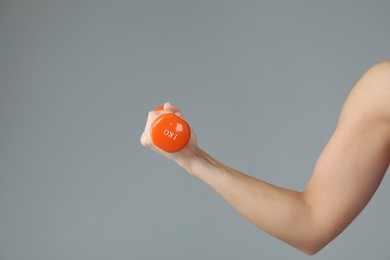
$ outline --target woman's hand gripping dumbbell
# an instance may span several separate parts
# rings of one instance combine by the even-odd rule
[[[180,110],[168,103],[164,104],[163,110],[150,112],[146,127],[141,139],[142,144],[172,159],[185,169],[192,175],[211,187],[248,220],[266,232],[308,254],[315,254],[341,233],[357,216],[364,208],[376,191],[389,166],[390,142],[389,106],[390,96],[390,60],[374,66],[368,70],[356,84],[343,107],[334,133],[318,159],[311,178],[302,192],[273,185],[245,174],[221,163],[197,146],[194,132],[190,132],[189,143],[175,152],[163,151],[179,138],[175,133],[176,128],[159,128],[160,123],[171,122],[181,118]],[[168,145],[164,142],[158,146],[153,143],[153,139],[168,138]],[[167,115],[168,120],[157,121]],[[367,103],[367,97],[375,101]],[[280,157],[279,161],[283,162],[284,158]],[[245,155],[239,155],[245,160]],[[155,133],[155,129],[161,129]]]
[[[171,159],[177,160],[179,157],[184,156],[189,149],[194,149],[196,146],[196,137],[190,126],[181,116],[181,111],[177,108],[168,102],[161,106],[149,112],[145,128],[141,138],[141,144]]]

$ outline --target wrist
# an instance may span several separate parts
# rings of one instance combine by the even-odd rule
[[[207,157],[205,152],[197,146],[193,146],[186,149],[182,154],[176,161],[179,165],[193,175],[195,171],[195,170],[200,164],[204,164],[207,160]]]

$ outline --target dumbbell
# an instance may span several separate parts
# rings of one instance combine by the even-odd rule
[[[153,144],[167,152],[172,153],[179,151],[185,147],[188,143],[190,139],[191,133],[190,127],[188,123],[179,117],[171,113],[167,113],[159,116],[152,122],[150,132],[150,136]],[[162,105],[154,109],[156,111],[164,109]]]

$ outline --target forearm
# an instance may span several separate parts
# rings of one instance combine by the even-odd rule
[[[184,160],[178,163],[190,173],[208,185],[219,194],[241,214],[251,222],[263,230],[297,248],[309,254],[309,250],[305,247],[312,247],[311,242],[315,241],[312,237],[314,225],[312,225],[310,208],[305,201],[302,193],[274,186],[258,179],[249,176],[228,167],[219,162],[203,151],[199,148],[195,148]]]
[[[390,142],[390,112],[389,108],[390,88],[390,62],[386,61],[370,68],[357,83],[346,100],[341,113],[337,128],[318,159],[311,178],[303,193],[274,186],[239,172],[224,165],[213,158],[197,147],[195,133],[191,130],[191,140],[181,151],[174,153],[169,153],[157,148],[152,142],[150,136],[150,124],[162,113],[180,113],[180,110],[169,103],[165,103],[163,112],[151,111],[148,116],[148,120],[141,138],[141,143],[168,158],[175,161],[193,175],[211,187],[247,219],[265,231],[306,253],[313,254],[317,252],[344,230],[363,209],[374,194],[389,166]]]

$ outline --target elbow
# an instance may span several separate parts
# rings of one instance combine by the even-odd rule
[[[310,242],[306,244],[296,248],[303,253],[310,256],[315,255],[323,249],[326,245],[326,243],[316,243]]]
[[[326,247],[326,246],[330,241],[331,240],[320,238],[315,238],[309,240],[303,241],[301,242],[303,243],[298,246],[296,246],[297,249],[303,253],[310,256],[314,255],[318,253],[324,248]]]
[[[322,248],[324,248],[324,246],[322,247],[314,246],[316,247],[306,247],[302,249],[299,249],[301,252],[307,255],[311,256],[316,254],[321,251]]]
[[[301,230],[300,236],[296,236],[293,240],[287,241],[292,246],[301,252],[305,254],[310,256],[315,255],[325,248],[337,235],[328,228],[324,228],[322,225],[322,228],[310,228],[306,230]]]

